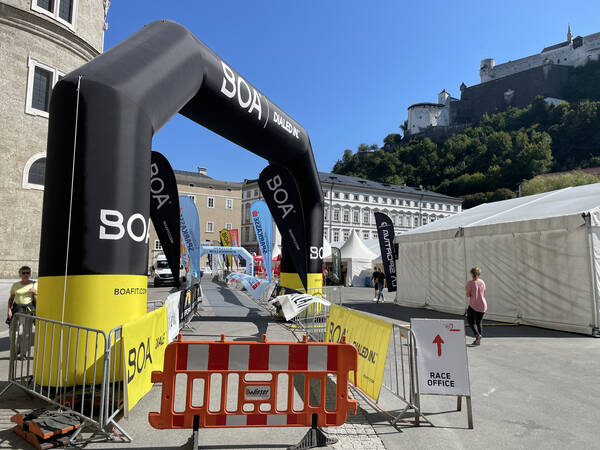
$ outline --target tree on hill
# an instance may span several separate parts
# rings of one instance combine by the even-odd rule
[[[596,183],[600,182],[600,177],[596,176],[596,175],[579,171],[570,172],[558,175],[542,176],[535,177],[522,183],[521,188],[521,192],[523,196],[531,195],[570,187]]]
[[[448,195],[464,197],[466,208],[487,201],[510,198],[522,182],[551,171],[564,171],[600,165],[600,101],[586,100],[550,106],[539,96],[533,104],[521,109],[511,108],[501,113],[483,116],[479,122],[441,142],[436,142],[426,137],[402,138],[401,134],[391,134],[384,138],[382,147],[366,146],[368,150],[355,153],[347,149],[333,168],[334,173],[363,177],[376,181],[415,186],[421,185]]]

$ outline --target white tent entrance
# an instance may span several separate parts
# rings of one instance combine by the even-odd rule
[[[464,287],[471,267],[480,267],[487,289],[488,310],[486,318],[600,336],[598,325],[598,294],[600,287],[600,184],[592,184],[482,205],[396,237],[395,242],[400,245],[397,264],[399,289],[396,295],[396,303],[407,306],[422,307],[458,314],[464,313],[467,303]]]
[[[372,261],[378,256],[366,247],[353,229],[350,236],[344,245],[340,248],[342,264],[346,263],[346,277],[343,283],[347,286],[364,286],[364,279],[372,274]]]

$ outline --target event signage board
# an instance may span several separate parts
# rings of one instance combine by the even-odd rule
[[[417,348],[417,369],[420,394],[440,394],[470,396],[470,386],[465,337],[465,329],[463,320],[429,319],[413,319],[411,321],[411,328],[415,335]]]
[[[383,378],[389,342],[392,330],[392,323],[380,320],[370,316],[336,305],[331,305],[326,332],[325,342],[342,342],[342,336],[346,336],[346,341],[356,346],[359,355],[357,376],[358,387],[374,401],[378,400]]]
[[[286,295],[278,296],[272,299],[270,303],[278,302],[280,305],[284,316],[287,322],[288,321],[299,315],[303,311],[311,305],[317,303],[322,305],[329,306],[330,302],[322,298],[313,296],[308,294],[288,294]]]
[[[387,288],[389,292],[393,292],[397,290],[397,286],[396,255],[395,255],[393,242],[395,234],[392,220],[385,214],[378,212],[374,213],[378,235],[383,265],[386,278]]]
[[[152,371],[163,370],[164,354],[168,342],[167,319],[167,308],[161,307],[136,320],[123,324],[122,333],[123,339],[125,394],[125,412],[131,410],[144,395],[152,389],[151,375]]]
[[[180,211],[177,184],[173,170],[167,159],[160,152],[152,151],[151,156],[151,176],[150,189],[151,195],[150,216],[175,282],[179,285],[180,257]]]
[[[180,296],[180,292],[175,292],[170,294],[165,301],[165,305],[167,312],[168,343],[174,341],[179,333],[179,314]]]

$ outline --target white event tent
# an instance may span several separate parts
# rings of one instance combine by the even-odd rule
[[[345,286],[364,286],[364,281],[366,277],[371,275],[372,271],[372,260],[378,256],[375,253],[368,249],[353,229],[348,239],[340,249],[341,256],[341,260],[347,264],[347,268]]]
[[[475,266],[480,267],[487,289],[488,311],[485,318],[575,332],[598,335],[598,297],[600,290],[600,183],[563,189],[494,203],[484,204],[461,213],[429,224],[396,237],[395,242],[399,244],[397,267],[398,273],[398,287],[396,303],[407,306],[422,307],[458,314],[464,313],[467,303],[464,285],[470,278],[468,271]]]

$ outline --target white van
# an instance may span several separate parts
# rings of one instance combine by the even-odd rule
[[[168,264],[166,256],[163,254],[159,254],[156,258],[152,266],[152,275],[155,288],[161,285],[168,284],[175,285],[175,281],[171,270]],[[185,271],[182,265],[180,267],[180,282],[185,282]]]

